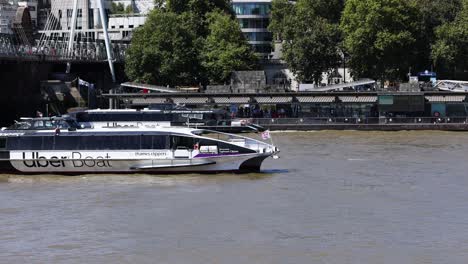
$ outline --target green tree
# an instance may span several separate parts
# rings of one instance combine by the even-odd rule
[[[120,14],[124,13],[125,9],[125,5],[124,7],[123,3],[116,3],[112,2],[111,4],[110,13],[113,14]]]
[[[453,22],[445,23],[436,29],[436,36],[437,40],[432,48],[432,57],[434,60],[436,66],[442,71],[447,71],[449,77],[458,77],[457,74],[461,73],[466,78],[468,75],[466,73],[468,69],[468,0],[463,0],[461,10],[458,14]]]
[[[247,43],[240,29],[239,25],[230,13],[216,7],[221,5],[222,1],[192,0],[188,1],[170,0],[151,12],[144,25],[135,31],[133,37],[131,45],[128,51],[125,65],[127,76],[131,79],[142,82],[164,85],[191,85],[206,84],[210,81],[214,83],[224,82],[232,71],[250,69],[255,66],[256,58]],[[205,7],[215,10],[196,19]],[[209,8],[202,3],[208,3]]]
[[[231,6],[230,5],[230,1],[226,0],[168,0],[166,3],[167,6],[166,11],[172,12],[183,15],[189,22],[198,37],[205,38],[208,34],[208,27],[207,14],[215,10],[220,10],[226,14],[234,17]]]
[[[417,46],[415,45],[418,28],[418,10],[414,2],[403,0],[347,0],[341,20],[341,28],[344,33],[344,46],[346,50],[350,55],[349,60],[349,64],[355,77],[368,77],[381,80],[382,82],[386,80],[399,80],[403,79],[414,60],[416,52]]]
[[[207,20],[209,24],[209,34],[205,40],[201,56],[202,65],[205,69],[208,77],[211,83],[223,83],[228,79],[232,71],[237,70],[250,70],[254,68],[256,64],[257,58],[248,44],[243,35],[236,20],[218,10],[212,12],[207,15]]]
[[[433,66],[433,61],[431,55],[431,46],[436,42],[435,29],[443,24],[453,22],[458,13],[461,8],[461,0],[412,0],[416,4],[419,11],[419,30],[416,36],[417,40],[417,47],[418,47],[414,63],[414,69],[418,71],[429,69]]]
[[[111,3],[110,14],[129,14],[134,13],[133,7],[130,5],[126,6],[122,3],[115,3],[113,2]]]
[[[132,5],[128,5],[125,9],[125,14],[133,14],[134,12]]]
[[[329,72],[336,67],[341,59],[340,55],[339,44],[341,40],[341,34],[337,23],[335,23],[336,15],[331,15],[323,11],[329,8],[334,10],[338,10],[340,1],[334,1],[299,0],[295,5],[282,0],[274,0],[272,6],[272,20],[270,28],[274,33],[276,37],[282,40],[282,45],[283,59],[287,62],[293,73],[295,73],[299,80],[303,82],[313,82],[318,83],[321,81],[323,72]]]
[[[174,13],[157,10],[153,10],[148,17],[144,25],[136,30],[134,33],[131,45],[127,52],[126,63],[125,67],[127,76],[133,80],[146,83],[154,83],[162,85],[183,85],[198,84],[200,81],[200,66],[198,60],[198,53],[195,47],[195,36],[187,22],[180,16]]]
[[[335,23],[339,23],[344,6],[344,0],[316,0],[312,1],[298,1],[297,3],[300,5],[304,5],[303,8],[309,9],[309,12],[312,12],[317,16],[324,18],[331,22]]]
[[[291,27],[291,23],[295,23],[294,18],[295,14],[294,13],[294,4],[287,0],[273,0],[272,3],[271,16],[271,20],[269,26],[269,30],[274,34],[277,39],[283,39],[283,34],[288,31],[286,30]]]
[[[169,12],[173,12],[179,14],[186,12],[191,12],[200,16],[205,17],[205,15],[217,9],[221,10],[227,13],[232,13],[230,3],[230,1],[226,0],[169,0],[165,1],[159,0],[155,0],[156,6],[163,6],[162,2]]]

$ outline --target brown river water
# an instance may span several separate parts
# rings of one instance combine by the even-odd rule
[[[0,176],[0,263],[279,263],[468,263],[468,133],[429,132],[341,132],[324,131],[304,133],[273,133],[274,141],[282,151],[278,160],[268,159],[264,164],[262,173],[255,174],[181,175],[76,176],[72,177],[48,176]]]

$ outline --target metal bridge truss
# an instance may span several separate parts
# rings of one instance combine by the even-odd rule
[[[106,17],[103,8],[103,0],[97,0],[100,13],[100,28],[92,29],[82,29],[77,23],[77,18],[81,16],[82,10],[77,8],[82,5],[85,0],[74,0],[71,7],[69,1],[53,0],[52,8],[48,16],[44,30],[40,31],[40,37],[34,41],[33,46],[29,43],[20,41],[16,41],[10,36],[0,36],[0,57],[5,58],[22,58],[30,60],[39,60],[58,61],[75,62],[79,61],[88,62],[93,62],[108,61],[112,73],[114,72],[112,64],[116,61],[123,61],[129,44],[123,43],[110,43],[107,30],[107,23],[106,19],[101,19]],[[62,10],[67,10],[66,14],[62,14]],[[72,14],[68,14],[68,10],[72,11]],[[100,40],[98,36],[102,36],[103,40]]]
[[[33,60],[59,61],[68,62],[66,61],[81,62],[107,62],[107,57],[105,44],[101,41],[89,42],[83,42],[73,43],[73,51],[68,53],[68,41],[58,40],[54,40],[49,42],[45,45],[40,46],[36,45],[33,46],[20,44],[21,45],[16,44],[10,37],[0,36],[0,58],[22,59]],[[125,58],[127,47],[128,49],[129,44],[121,43],[112,43],[111,45],[115,63],[116,62],[123,62]]]

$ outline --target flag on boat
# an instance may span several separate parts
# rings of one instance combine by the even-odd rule
[[[94,89],[94,84],[92,83],[90,83],[86,81],[79,78],[78,79],[78,84],[81,86],[85,86],[91,89]]]
[[[261,135],[263,140],[270,139],[271,137],[270,132],[269,130],[265,130]]]

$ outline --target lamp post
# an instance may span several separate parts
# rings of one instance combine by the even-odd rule
[[[346,54],[343,48],[340,48],[340,54],[342,59],[343,65],[343,83],[346,83]]]

